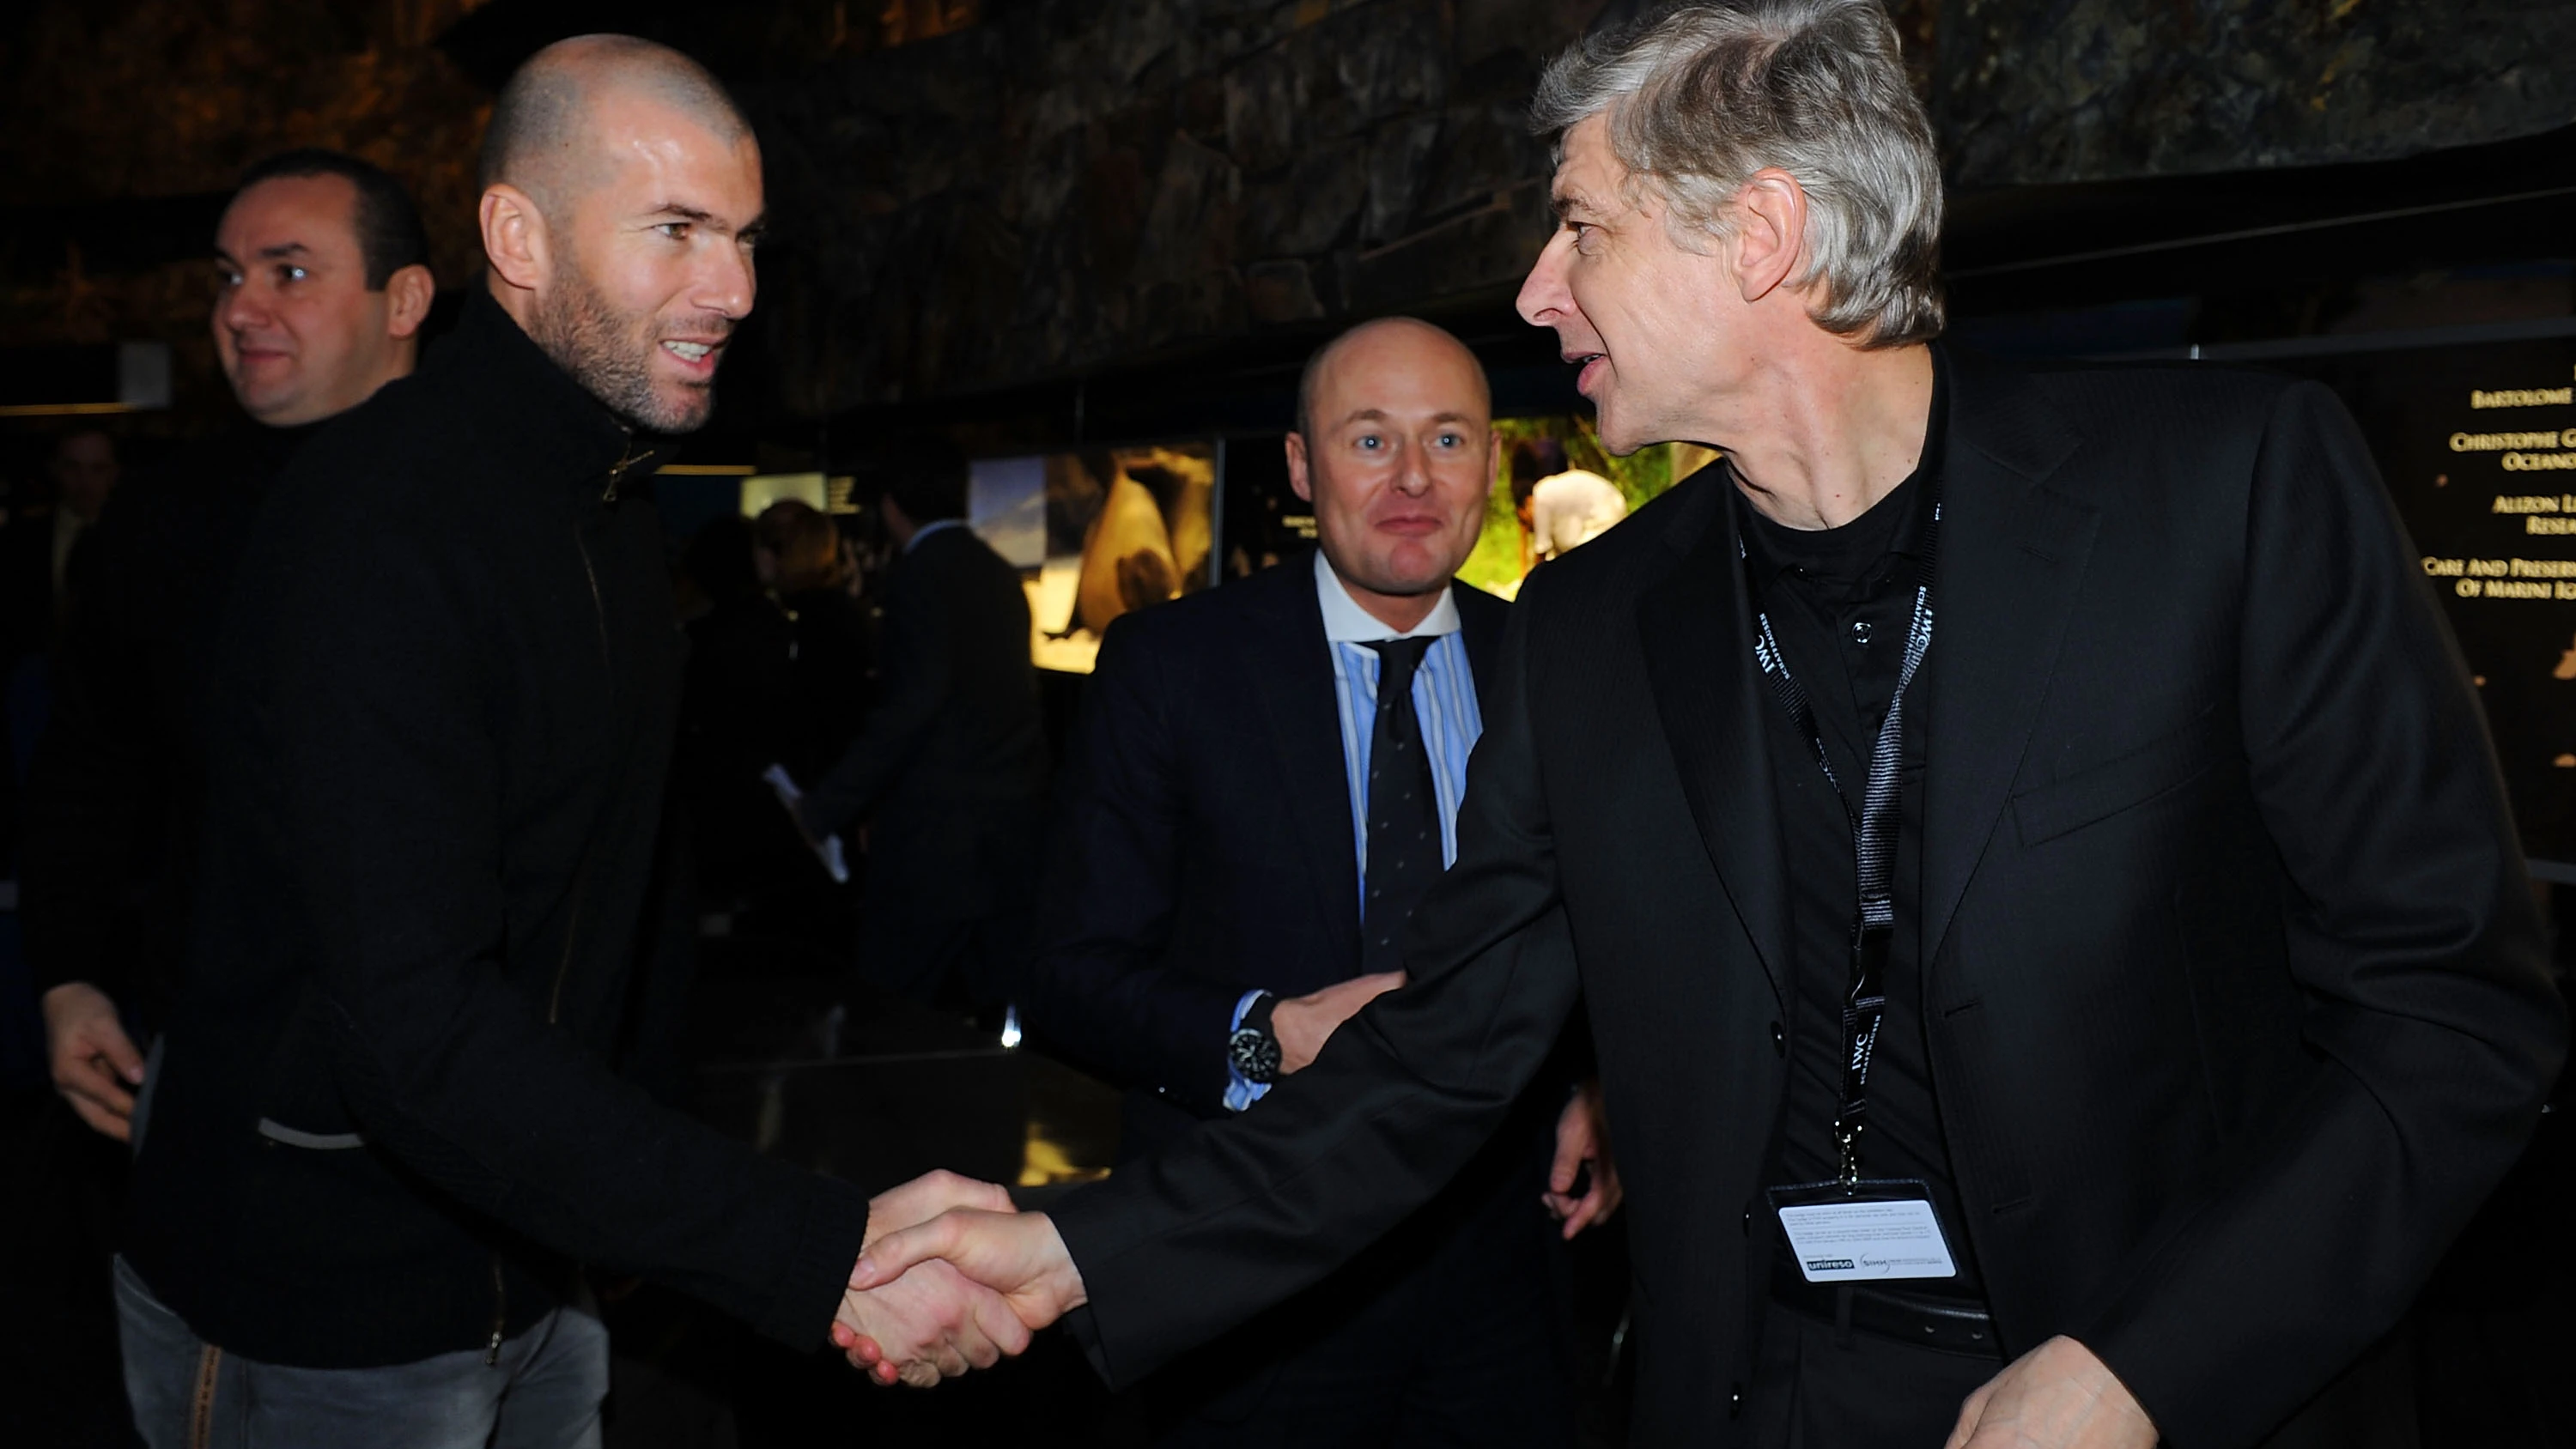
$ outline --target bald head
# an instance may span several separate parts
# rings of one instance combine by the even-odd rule
[[[480,217],[491,294],[545,352],[630,425],[667,435],[700,427],[712,410],[715,370],[757,291],[753,255],[764,212],[759,146],[739,113],[705,69],[666,47],[624,36],[597,35],[559,42],[529,60],[504,88],[487,135]]]
[[[1364,322],[1331,339],[1310,356],[1301,375],[1297,395],[1296,430],[1311,436],[1318,421],[1314,413],[1320,381],[1348,354],[1356,350],[1373,353],[1392,352],[1401,358],[1418,358],[1461,369],[1462,379],[1470,375],[1480,414],[1490,417],[1490,390],[1481,365],[1467,347],[1444,328],[1413,318],[1398,316]]]
[[[1494,469],[1490,392],[1481,365],[1467,348],[1448,332],[1413,318],[1389,318],[1353,328],[1316,351],[1300,384],[1299,428],[1285,442],[1292,489],[1314,506],[1321,553],[1352,599],[1397,632],[1411,629],[1429,614],[1476,542]]]
[[[728,146],[749,140],[751,129],[720,82],[698,62],[666,46],[626,35],[598,34],[565,39],[540,50],[515,72],[496,101],[482,148],[480,185],[511,184],[549,208],[559,207],[604,176],[611,159],[598,122],[604,110],[620,101],[643,101],[689,119]]]

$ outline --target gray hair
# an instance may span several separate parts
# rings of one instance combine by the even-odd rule
[[[1798,180],[1808,202],[1804,268],[1796,284],[1822,283],[1809,314],[1819,326],[1876,348],[1928,340],[1944,325],[1937,250],[1943,198],[1928,116],[1907,82],[1897,33],[1879,0],[1722,0],[1679,5],[1624,28],[1587,37],[1549,63],[1532,102],[1532,130],[1557,136],[1592,115],[1607,113],[1610,147],[1635,182],[1652,184],[1668,205],[1667,225],[1683,247],[1730,231],[1730,205],[1757,170],[1774,166]]]

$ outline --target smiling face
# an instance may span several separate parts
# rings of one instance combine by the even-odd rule
[[[1425,612],[1474,548],[1495,466],[1489,395],[1479,364],[1455,338],[1426,324],[1397,320],[1360,328],[1334,344],[1318,368],[1308,399],[1308,416],[1287,442],[1291,487],[1314,506],[1323,556],[1363,606],[1384,619],[1390,600],[1419,600]]]
[[[1660,199],[1643,186],[1631,204],[1628,173],[1610,150],[1607,118],[1596,113],[1567,130],[1552,192],[1560,223],[1525,282],[1516,306],[1525,321],[1557,331],[1562,357],[1581,366],[1576,387],[1596,405],[1601,441],[1615,455],[1660,441],[1703,441],[1694,424],[1711,392],[1728,391],[1745,367],[1747,320],[1724,245],[1713,237],[1703,252],[1685,250],[1671,239]]]
[[[596,165],[580,168],[581,184],[566,187],[531,225],[543,231],[525,320],[532,336],[586,388],[627,421],[648,431],[677,435],[703,426],[712,410],[714,375],[736,327],[752,309],[756,287],[752,258],[764,207],[760,155],[748,133],[726,136],[644,92],[602,96],[591,126],[577,144],[602,148]]]
[[[345,176],[327,175],[267,179],[244,190],[229,205],[216,232],[218,292],[210,321],[220,364],[242,408],[269,426],[293,426],[332,416],[362,402],[384,383],[409,371],[419,318],[426,310],[426,269],[407,268],[380,289],[369,290],[357,226],[358,190]]]

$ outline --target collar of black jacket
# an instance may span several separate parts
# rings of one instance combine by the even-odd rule
[[[507,436],[532,468],[613,499],[648,477],[671,455],[670,441],[628,426],[539,347],[490,293],[477,288],[470,294],[456,330],[423,371],[434,370]]]

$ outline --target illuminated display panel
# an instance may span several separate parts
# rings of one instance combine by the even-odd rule
[[[969,523],[981,537],[1021,570],[1032,614],[1032,658],[1044,670],[1090,673],[1103,632],[1118,615],[1196,591],[1208,582],[1217,452],[1209,443],[1171,443],[977,461],[972,468]]]
[[[2422,561],[2426,580],[2452,624],[2487,717],[2527,853],[2539,861],[2576,862],[2576,340],[2552,339],[2312,357],[2273,365],[2326,382],[2344,398],[2360,425]]]

